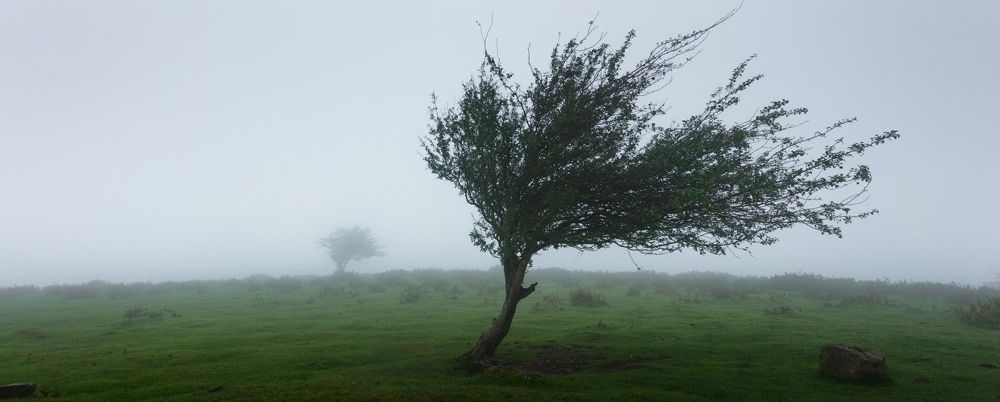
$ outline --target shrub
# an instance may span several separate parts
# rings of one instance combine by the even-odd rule
[[[595,291],[583,288],[578,288],[570,293],[570,302],[572,306],[589,307],[598,307],[607,305],[607,303],[603,296],[596,292]]]
[[[956,310],[960,320],[970,325],[980,327],[992,329],[1000,329],[1000,297],[994,297],[992,298],[980,301],[965,308],[959,307]]]
[[[408,285],[403,288],[400,297],[401,304],[408,304],[415,303],[419,301],[423,298],[423,293],[420,287],[411,285]]]
[[[641,283],[633,283],[627,288],[626,292],[626,296],[632,297],[636,297],[640,296],[642,292],[646,289],[645,285]]]

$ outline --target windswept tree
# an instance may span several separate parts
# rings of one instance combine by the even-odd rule
[[[441,108],[432,100],[430,129],[422,144],[428,168],[438,177],[453,184],[478,213],[470,237],[475,245],[501,260],[507,293],[499,314],[464,358],[482,362],[491,359],[509,330],[519,302],[535,290],[537,282],[525,287],[522,282],[535,254],[547,249],[570,248],[589,251],[615,245],[644,253],[663,253],[689,249],[701,253],[722,254],[754,244],[775,244],[773,232],[800,224],[839,238],[842,225],[875,214],[875,210],[855,211],[872,178],[868,167],[848,163],[872,147],[899,136],[891,130],[861,142],[823,141],[831,132],[853,120],[843,120],[817,132],[795,135],[788,132],[799,124],[788,121],[805,114],[807,109],[790,107],[787,100],[778,100],[760,108],[745,121],[724,122],[722,114],[739,103],[741,94],[762,77],[745,75],[749,60],[738,65],[725,85],[712,92],[702,113],[665,126],[655,122],[666,111],[661,103],[645,103],[648,96],[662,88],[668,73],[684,65],[707,34],[718,22],[710,27],[658,43],[635,64],[627,68],[625,59],[635,33],[630,31],[621,46],[611,47],[601,39],[592,39],[593,22],[585,35],[554,45],[545,69],[531,67],[531,79],[523,86],[487,50],[478,75],[466,83],[455,107]]]
[[[325,237],[320,238],[317,244],[326,249],[330,258],[337,266],[336,273],[340,274],[344,273],[349,262],[362,259],[384,255],[382,249],[378,244],[369,229],[355,225],[355,226],[347,228],[341,228]]]

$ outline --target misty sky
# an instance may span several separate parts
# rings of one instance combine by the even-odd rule
[[[630,28],[638,31],[633,60],[647,51],[654,42],[710,24],[740,2],[609,2],[587,1],[424,2],[190,1],[55,1],[1,0],[0,5],[0,285],[70,283],[91,280],[134,281],[240,277],[255,273],[274,275],[330,274],[334,266],[314,241],[340,226],[359,224],[372,228],[389,255],[356,263],[348,268],[364,272],[401,268],[484,268],[497,263],[468,242],[473,212],[450,184],[436,179],[426,170],[418,144],[427,130],[430,93],[449,105],[480,64],[483,46],[475,20],[494,21],[490,42],[510,69],[524,77],[529,44],[534,60],[543,60],[557,39],[580,32],[594,15],[609,41],[617,44]],[[695,61],[673,75],[674,83],[654,96],[672,106],[663,124],[696,113],[737,63],[756,52],[750,71],[766,75],[744,101],[754,106],[783,97],[812,111],[797,135],[820,129],[839,118],[857,116],[860,121],[836,133],[853,142],[889,129],[898,129],[903,137],[864,156],[875,174],[867,207],[881,209],[879,216],[846,227],[843,240],[799,228],[781,232],[778,245],[752,247],[753,256],[700,256],[692,252],[634,258],[647,269],[665,272],[709,270],[758,275],[803,271],[831,276],[949,281],[978,284],[995,279],[999,220],[996,154],[1000,141],[995,125],[1000,87],[999,3],[991,1],[923,2],[900,1],[746,2],[736,16],[712,32]],[[616,270],[635,269],[624,250],[610,249],[598,252],[548,251],[537,257],[534,266]]]

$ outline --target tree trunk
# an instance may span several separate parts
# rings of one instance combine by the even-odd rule
[[[335,273],[335,275],[345,274],[346,270],[347,261],[337,261],[337,267]]]
[[[499,314],[493,321],[491,326],[487,331],[482,333],[476,345],[468,352],[462,355],[457,359],[480,363],[487,363],[492,360],[497,349],[509,331],[518,303],[534,291],[537,283],[532,284],[526,288],[522,287],[525,273],[531,257],[526,257],[519,261],[505,260],[505,281],[506,295]],[[508,263],[514,266],[512,270],[507,267]]]

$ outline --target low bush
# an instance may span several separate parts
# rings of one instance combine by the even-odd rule
[[[967,307],[957,307],[956,311],[960,320],[970,325],[980,327],[992,329],[1000,329],[1000,297],[995,297],[980,301]]]
[[[410,304],[418,302],[423,298],[423,291],[419,286],[408,285],[403,288],[400,296],[400,300],[401,304]]]
[[[584,288],[579,288],[569,293],[570,305],[582,307],[598,307],[607,305],[607,303],[603,296],[592,290]]]

